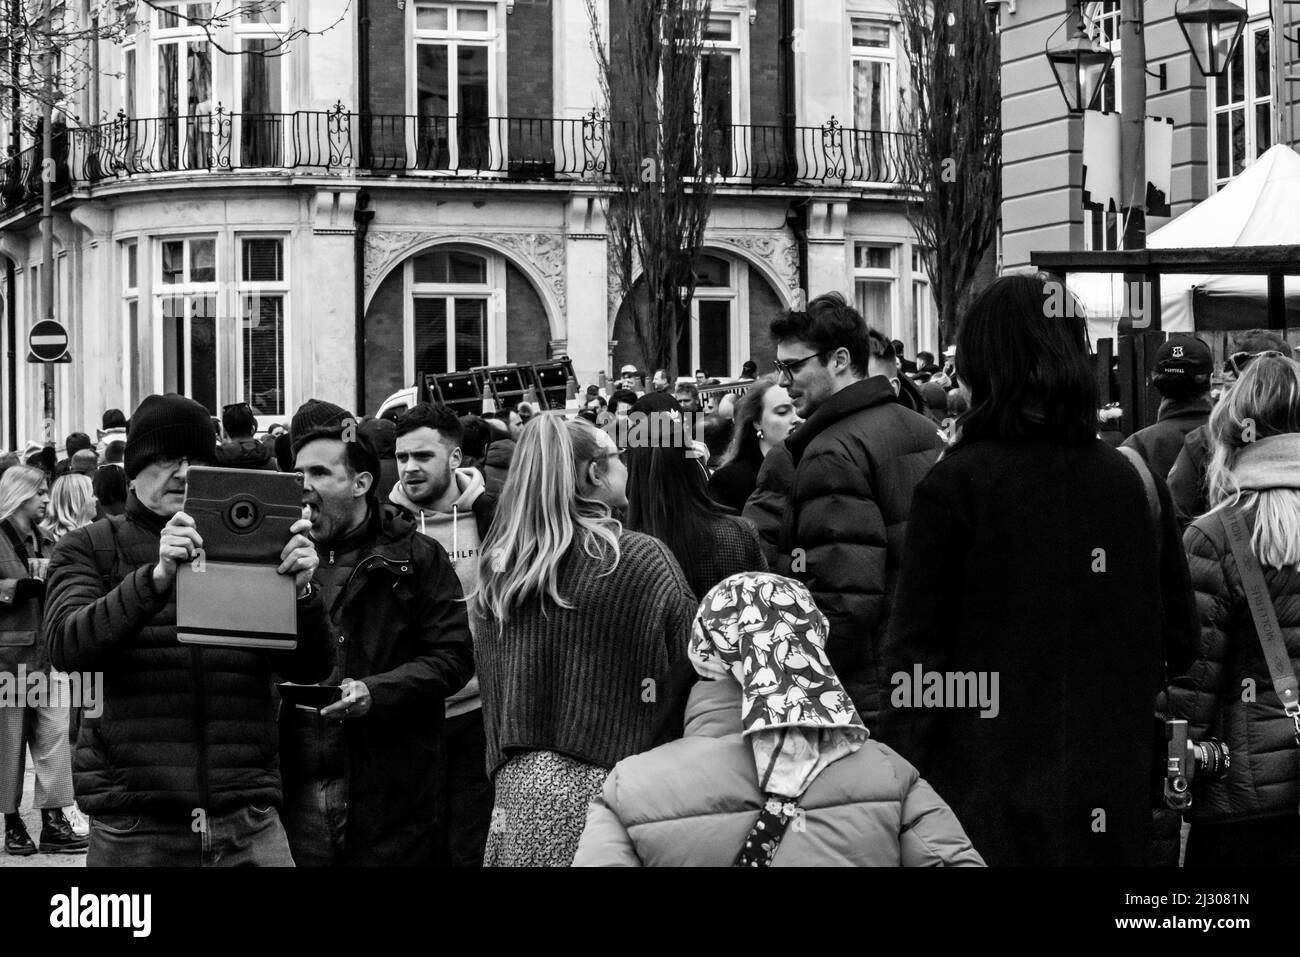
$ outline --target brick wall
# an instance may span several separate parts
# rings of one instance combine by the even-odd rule
[[[749,27],[750,53],[750,75],[749,80],[751,122],[756,125],[779,125],[781,121],[781,93],[779,69],[780,52],[779,17],[778,0],[759,0],[757,20]]]
[[[554,44],[552,0],[518,0],[512,14],[506,16],[508,63],[507,95],[508,117],[545,118],[555,116],[553,88],[553,50]]]
[[[743,355],[741,360],[751,359],[757,363],[760,374],[769,372],[775,356],[775,347],[771,340],[769,329],[772,321],[784,311],[777,293],[756,269],[751,268],[748,273],[750,348],[748,355]]]
[[[513,264],[506,263],[507,362],[524,363],[545,361],[551,358],[549,346],[550,336],[549,326],[543,304],[529,280]],[[516,16],[522,7],[516,6]]]
[[[406,30],[406,12],[398,9],[396,3],[379,0],[372,0],[369,4],[370,31],[369,40],[369,89],[363,92],[363,101],[368,111],[373,113],[402,115],[407,113],[406,90],[407,71],[405,34]]]

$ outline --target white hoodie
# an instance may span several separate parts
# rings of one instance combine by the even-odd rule
[[[421,533],[436,540],[444,547],[456,571],[465,595],[469,595],[477,585],[480,538],[473,505],[486,489],[482,473],[473,468],[460,468],[455,471],[454,478],[461,493],[448,512],[424,508],[413,503],[407,496],[399,479],[390,492],[390,501],[408,511],[415,519]],[[476,674],[463,689],[448,698],[446,704],[446,717],[459,716],[481,707],[478,678]]]

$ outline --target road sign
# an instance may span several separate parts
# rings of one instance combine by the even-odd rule
[[[47,362],[70,362],[68,351],[68,332],[59,322],[51,320],[43,320],[32,327],[29,336],[29,353],[27,361],[32,363]]]

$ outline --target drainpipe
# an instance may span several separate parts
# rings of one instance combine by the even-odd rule
[[[354,239],[355,299],[354,344],[354,357],[356,373],[356,416],[366,415],[365,381],[366,377],[365,355],[365,241],[369,226],[375,215],[374,211],[369,209],[370,195],[362,191],[357,197],[354,215],[355,228]]]
[[[369,0],[358,0],[358,86],[357,109],[359,128],[359,140],[360,157],[354,158],[354,162],[364,167],[370,163],[371,151],[369,118],[371,113],[370,92],[370,59],[369,55],[370,33]]]

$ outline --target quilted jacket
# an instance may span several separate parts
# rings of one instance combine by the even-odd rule
[[[1230,766],[1219,781],[1193,780],[1192,821],[1229,821],[1296,815],[1300,800],[1300,749],[1295,742],[1296,726],[1284,713],[1273,686],[1242,587],[1241,579],[1225,530],[1217,512],[1198,518],[1185,532],[1184,539],[1200,623],[1195,661],[1186,674],[1172,682],[1170,697],[1171,716],[1188,720],[1191,740],[1214,736],[1230,748]],[[1300,669],[1300,570],[1264,567],[1263,572],[1293,669]]]
[[[574,866],[730,866],[757,820],[762,803],[752,749],[741,735],[741,689],[733,681],[701,681],[691,693],[685,738],[618,762],[606,781],[602,795],[592,802]],[[773,860],[773,866],[983,866],[983,862],[948,806],[904,759],[888,748],[869,739],[859,750],[824,769],[797,803],[804,813],[790,824]]]

